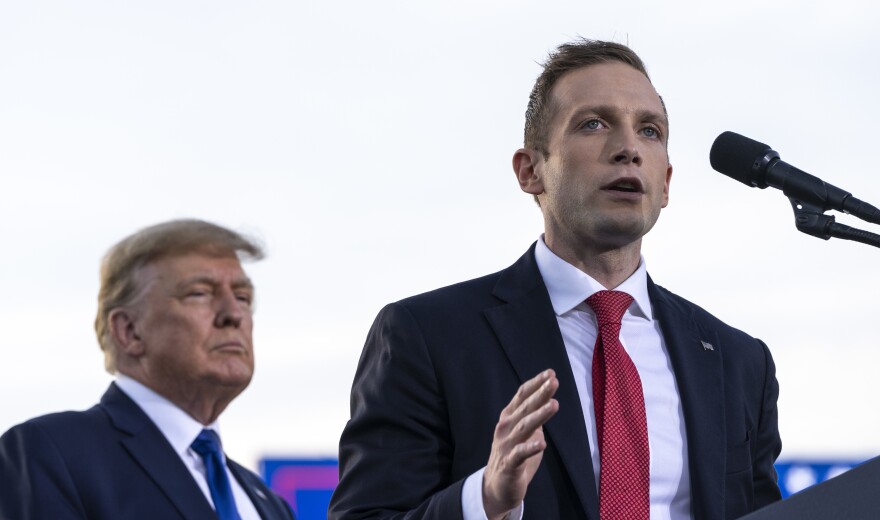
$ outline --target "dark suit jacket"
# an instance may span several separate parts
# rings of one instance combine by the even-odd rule
[[[86,411],[51,414],[30,420],[9,430],[0,439],[0,520],[42,520],[81,519],[98,520],[217,519],[216,514],[184,464],[157,427],[139,407],[112,383],[99,404]],[[248,494],[263,519],[293,520],[293,515],[287,503],[271,492],[258,476],[227,458],[231,471]]]
[[[545,426],[548,447],[524,499],[524,519],[599,519],[597,493],[582,408],[549,295],[535,263],[534,245],[516,264],[498,273],[400,301],[383,308],[371,329],[354,380],[351,398],[351,416],[340,441],[340,482],[331,500],[330,519],[391,518],[426,518],[448,520],[461,518],[461,490],[464,479],[487,463],[497,419],[520,385],[546,368],[554,368],[560,383],[556,396],[560,411]],[[777,429],[777,384],[771,354],[762,342],[724,324],[700,308],[649,281],[649,291],[656,319],[660,322],[681,397],[686,427],[693,514],[696,519],[731,519],[780,498],[773,464],[782,446]]]

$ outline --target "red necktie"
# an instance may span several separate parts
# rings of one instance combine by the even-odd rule
[[[598,331],[592,366],[593,395],[600,456],[599,504],[601,520],[648,520],[650,516],[649,478],[649,448],[643,390],[637,369],[620,342],[621,317],[634,299],[625,292],[602,290],[590,296],[585,302],[595,311],[598,323]]]

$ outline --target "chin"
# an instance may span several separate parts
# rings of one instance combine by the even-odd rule
[[[238,387],[242,390],[248,386],[251,381],[253,374],[253,367],[248,364],[240,362],[231,362],[224,365],[216,374],[216,379],[219,384],[230,387]]]
[[[646,228],[643,221],[633,222],[609,222],[598,231],[596,235],[600,242],[611,248],[620,248],[638,242],[647,232],[650,228]]]

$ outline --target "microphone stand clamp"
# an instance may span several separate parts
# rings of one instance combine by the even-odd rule
[[[804,202],[793,197],[788,197],[794,211],[796,228],[800,231],[809,235],[826,240],[832,237],[860,242],[880,248],[880,235],[837,223],[834,216],[825,215],[823,208],[814,204]]]

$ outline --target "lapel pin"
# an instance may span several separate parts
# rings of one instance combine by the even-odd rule
[[[705,351],[714,351],[714,347],[712,344],[705,341],[701,340],[701,343]]]
[[[256,489],[254,490],[258,497],[264,500],[268,499],[267,498],[265,494],[259,489]]]

